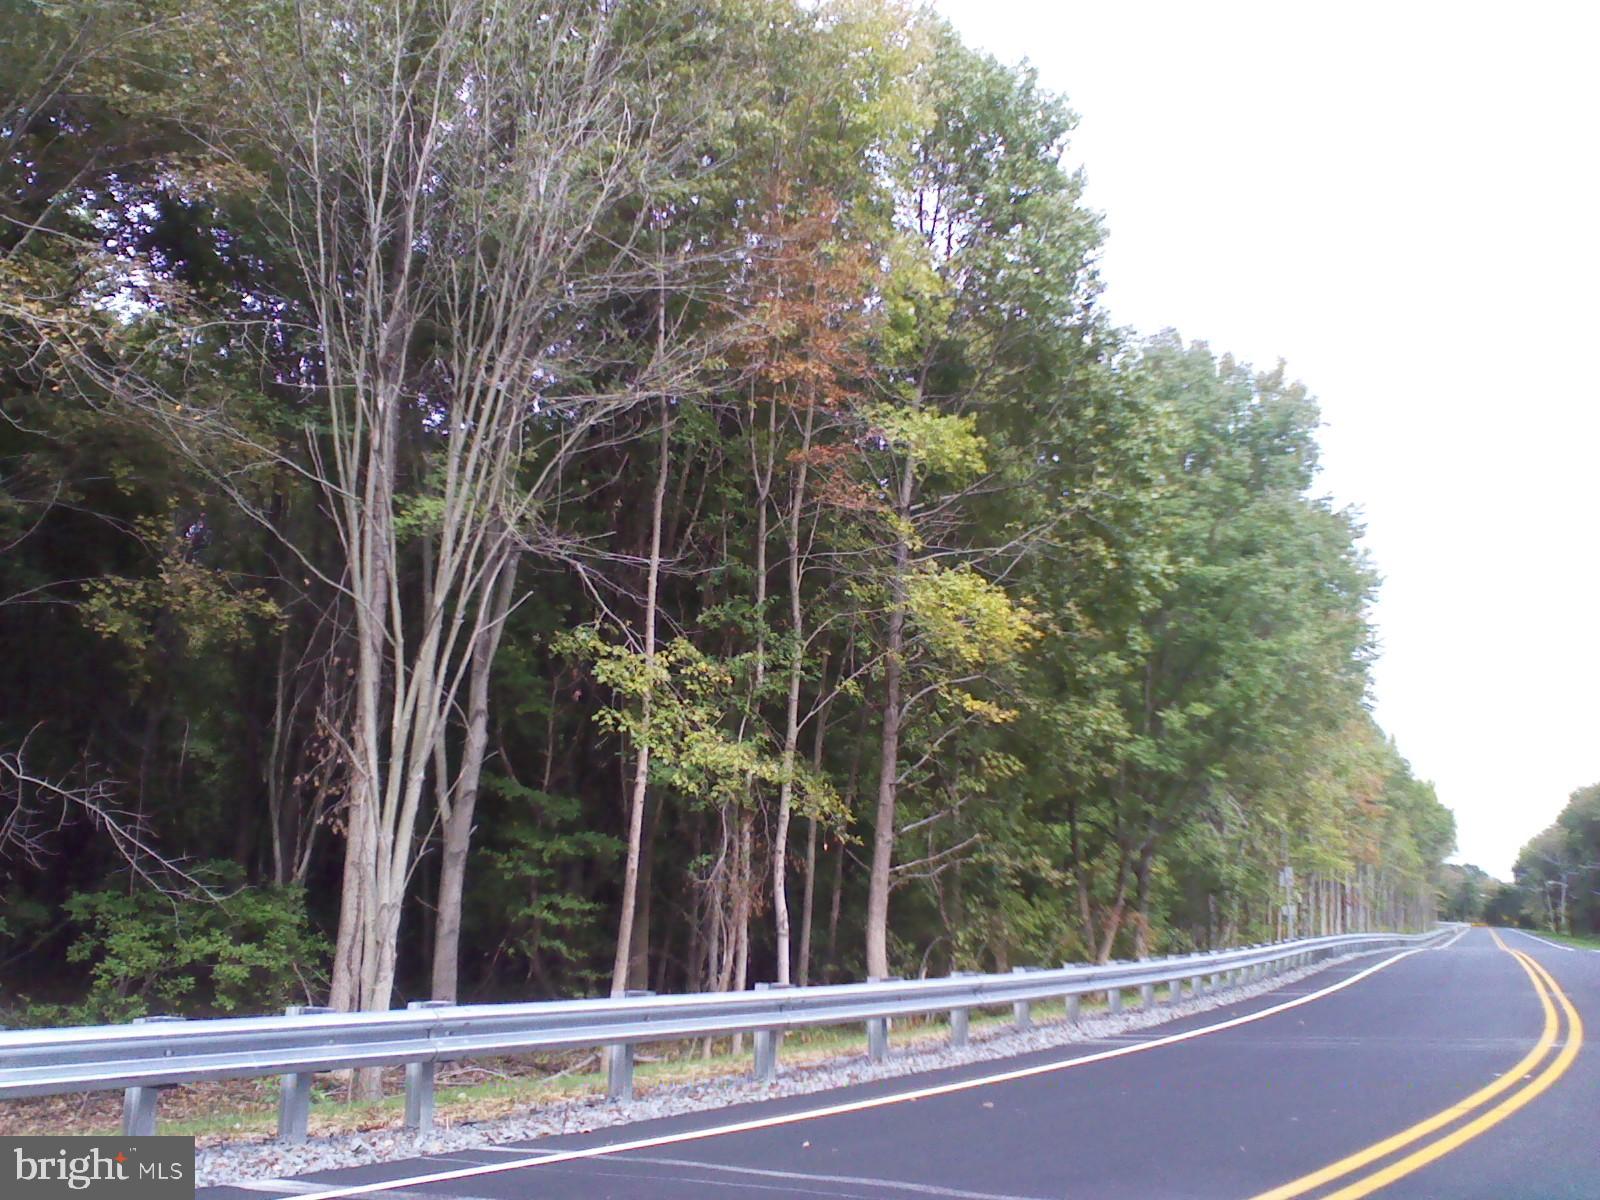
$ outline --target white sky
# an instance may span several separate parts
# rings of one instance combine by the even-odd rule
[[[936,0],[968,41],[1011,63],[1027,56],[1082,117],[1069,159],[1086,166],[1089,204],[1107,215],[1106,302],[1115,321],[1149,332],[1167,326],[1264,367],[1283,357],[1323,405],[1324,488],[1366,514],[1367,545],[1386,580],[1375,612],[1383,647],[1375,681],[1376,717],[1457,816],[1460,857],[1505,878],[1522,843],[1553,820],[1574,788],[1600,780],[1600,89],[1600,6],[1591,3],[1221,2],[1214,0]]]

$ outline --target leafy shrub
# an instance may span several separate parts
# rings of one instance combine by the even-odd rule
[[[297,888],[258,887],[238,891],[221,900],[179,899],[153,891],[80,893],[64,906],[78,933],[67,954],[69,961],[90,964],[90,988],[74,1016],[85,1023],[126,1020],[156,1011],[182,1015],[273,1011],[303,998],[321,976],[329,947],[308,925],[303,892]],[[221,862],[201,873],[224,888],[238,868]]]
[[[570,990],[582,995],[606,981],[608,961],[606,908],[591,896],[574,892],[567,877],[573,863],[614,864],[624,848],[617,838],[581,827],[581,803],[574,797],[546,793],[502,776],[486,776],[485,787],[511,807],[491,826],[475,851],[468,915],[479,943],[493,946],[492,963],[517,967],[525,982],[535,981],[545,993]]]

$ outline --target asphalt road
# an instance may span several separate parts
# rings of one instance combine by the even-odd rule
[[[1256,999],[1123,1037],[939,1073],[536,1142],[308,1176],[282,1185],[202,1190],[205,1200],[258,1200],[270,1190],[311,1200],[367,1195],[399,1200],[766,1200],[783,1196],[867,1200],[1073,1198],[1228,1198],[1234,1200],[1479,1197],[1489,1200],[1600,1200],[1600,1055],[1582,1047],[1582,1023],[1600,1037],[1600,952],[1566,950],[1518,933],[1474,929],[1446,948],[1357,959]]]

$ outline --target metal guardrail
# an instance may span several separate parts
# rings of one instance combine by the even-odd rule
[[[196,1020],[150,1018],[134,1024],[0,1032],[0,1099],[97,1090],[124,1090],[124,1132],[153,1134],[159,1088],[204,1080],[282,1075],[278,1136],[289,1142],[304,1141],[313,1073],[363,1067],[406,1065],[406,1128],[424,1132],[432,1126],[436,1064],[479,1057],[585,1047],[609,1047],[608,1094],[617,1101],[631,1100],[634,1045],[751,1032],[757,1079],[774,1078],[782,1031],[815,1025],[866,1024],[870,1059],[886,1056],[891,1019],[948,1011],[953,1045],[966,1045],[969,1010],[1011,1005],[1016,1026],[1027,1028],[1035,1001],[1066,999],[1069,1020],[1077,1019],[1082,996],[1103,992],[1112,1011],[1121,1009],[1124,991],[1137,989],[1144,1006],[1156,1004],[1156,987],[1167,986],[1169,1000],[1205,992],[1336,955],[1427,944],[1456,930],[1445,925],[1433,933],[1343,935],[1140,961],[935,978],[793,988],[757,984],[754,991],[658,996],[641,992],[618,998],[463,1006],[418,1002],[403,1010],[375,1013],[338,1013],[293,1007],[285,1016]]]

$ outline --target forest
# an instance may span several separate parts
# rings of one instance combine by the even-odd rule
[[[1433,921],[1454,820],[1368,713],[1375,588],[1358,517],[1318,491],[1317,404],[1281,363],[1263,370],[1169,330],[1149,337],[1118,325],[1100,299],[1104,224],[1064,161],[1077,116],[1030,71],[977,53],[931,12],[886,0],[0,0],[0,1022],[25,1025],[278,1010],[296,1002],[379,1011],[412,999],[524,999],[628,990],[721,990],[1118,958]]]

